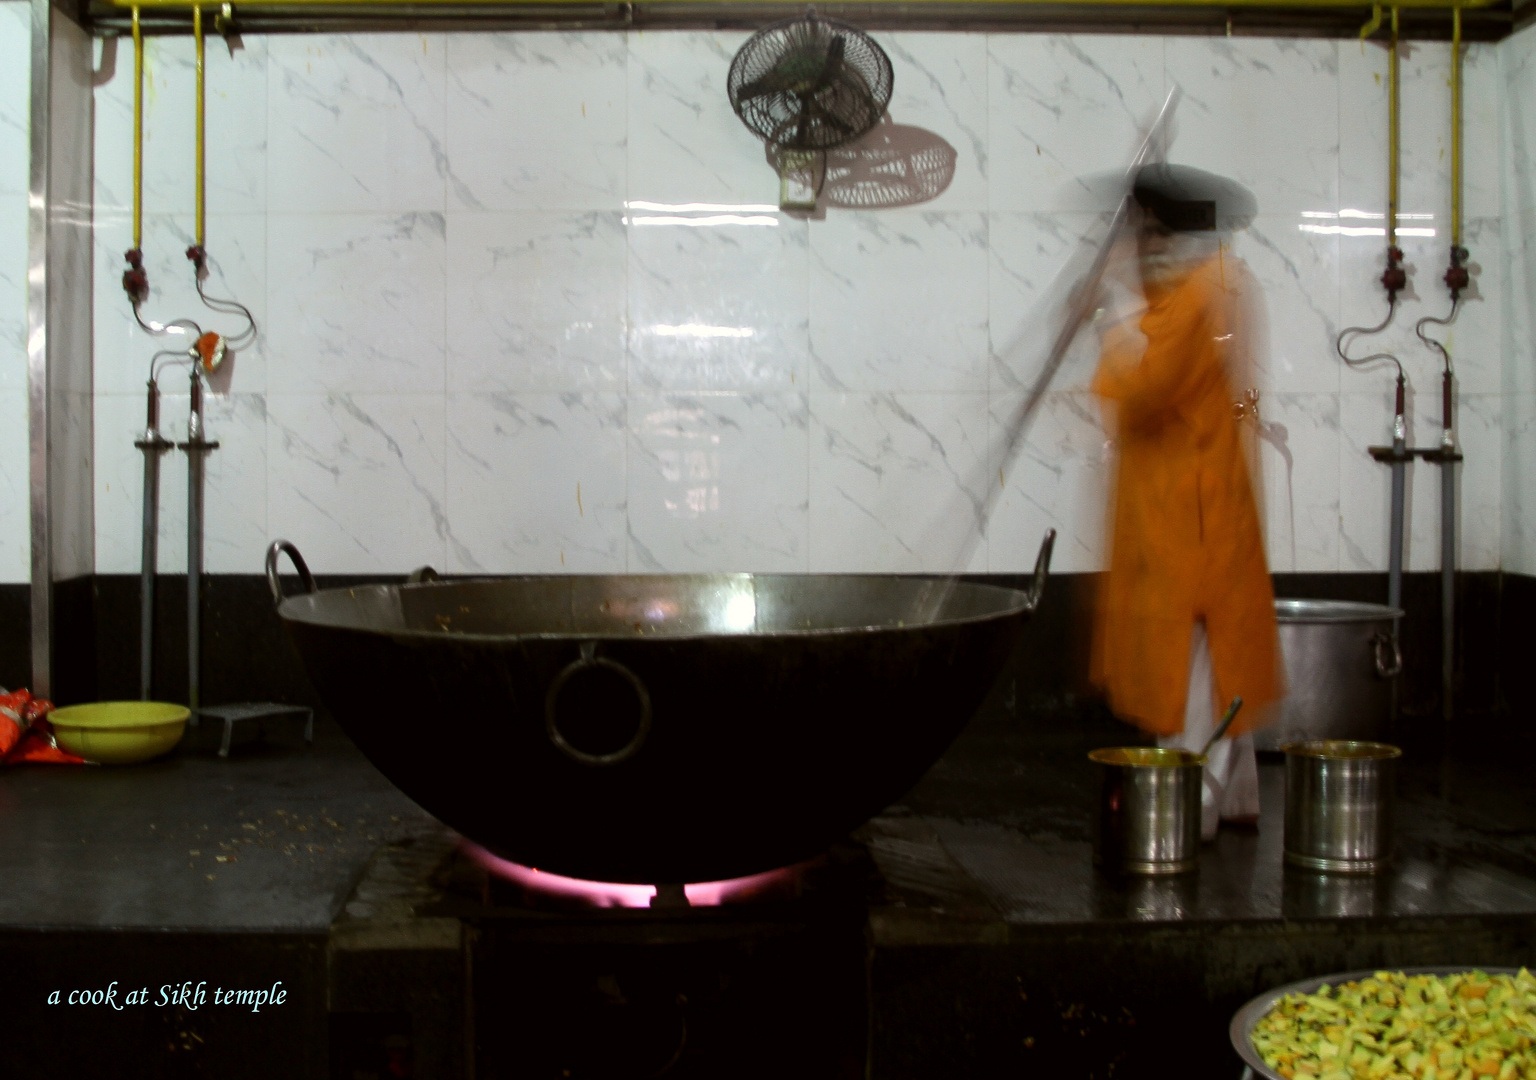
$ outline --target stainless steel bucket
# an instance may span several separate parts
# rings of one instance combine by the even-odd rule
[[[1401,756],[1401,749],[1383,743],[1341,740],[1311,740],[1281,747],[1286,754],[1284,848],[1287,863],[1310,870],[1340,873],[1373,873],[1383,868],[1391,853],[1396,759]]]
[[[1255,733],[1255,746],[1262,750],[1279,749],[1283,744],[1308,739],[1381,739],[1389,733],[1392,680],[1401,672],[1402,660],[1392,633],[1394,619],[1402,617],[1403,611],[1378,604],[1326,600],[1284,599],[1275,602],[1288,694],[1276,721]]]
[[[1094,845],[1094,863],[1111,874],[1176,874],[1196,869],[1200,845],[1201,798],[1205,756],[1185,750],[1136,747],[1095,749],[1088,757],[1099,766],[1101,781]]]

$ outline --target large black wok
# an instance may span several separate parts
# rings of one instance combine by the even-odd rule
[[[383,774],[444,823],[511,860],[561,874],[605,881],[660,883],[710,881],[746,875],[810,858],[906,792],[959,733],[991,688],[1042,588],[1054,537],[1045,537],[1030,592],[946,579],[855,575],[542,576],[317,590],[295,549],[280,540],[268,551],[267,569],[279,612],[315,686],[342,726]],[[276,568],[279,550],[288,551],[310,592],[282,599]]]

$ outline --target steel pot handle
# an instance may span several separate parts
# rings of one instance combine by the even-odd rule
[[[299,574],[305,592],[310,593],[317,591],[317,586],[302,556],[294,544],[285,540],[280,539],[272,542],[266,552],[265,563],[267,582],[275,605],[280,605],[284,598],[278,570],[279,553],[286,553]]]
[[[646,741],[652,725],[652,708],[650,696],[643,682],[627,667],[613,660],[596,656],[596,642],[585,642],[581,647],[581,656],[563,669],[552,682],[546,696],[546,733],[555,746],[573,760],[589,766],[609,766],[619,764],[635,756]],[[607,668],[627,680],[636,693],[640,706],[640,721],[636,732],[629,742],[614,752],[603,754],[593,754],[573,746],[559,729],[556,711],[558,697],[566,682],[580,672],[590,668]]]
[[[1048,528],[1038,553],[1031,583],[1026,595],[1026,610],[1031,613],[1035,611],[1043,595],[1054,545],[1057,534],[1055,528]]]
[[[1378,631],[1373,637],[1375,670],[1378,676],[1383,679],[1395,677],[1402,673],[1403,659],[1400,644],[1397,638],[1393,635]],[[1390,645],[1392,658],[1390,664],[1384,660],[1383,645]]]
[[[422,584],[440,582],[442,579],[440,574],[430,565],[424,565],[411,572],[406,579],[407,584]]]

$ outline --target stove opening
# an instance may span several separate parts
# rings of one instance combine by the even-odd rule
[[[714,907],[729,904],[773,902],[796,899],[800,894],[806,864],[798,864],[736,879],[701,883],[650,885],[600,882],[568,877],[544,871],[503,859],[467,840],[460,844],[465,855],[487,872],[522,889],[526,901],[532,905],[565,908],[649,908]]]

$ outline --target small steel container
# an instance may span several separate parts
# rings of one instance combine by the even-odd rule
[[[1402,750],[1384,743],[1338,740],[1313,740],[1293,743],[1280,747],[1286,755],[1284,841],[1285,859],[1290,864],[1311,870],[1338,873],[1373,873],[1383,868],[1391,853],[1396,761]]]
[[[1101,782],[1094,845],[1094,863],[1110,874],[1177,874],[1195,869],[1198,864],[1204,755],[1185,750],[1139,747],[1095,749],[1088,757],[1099,766]]]

